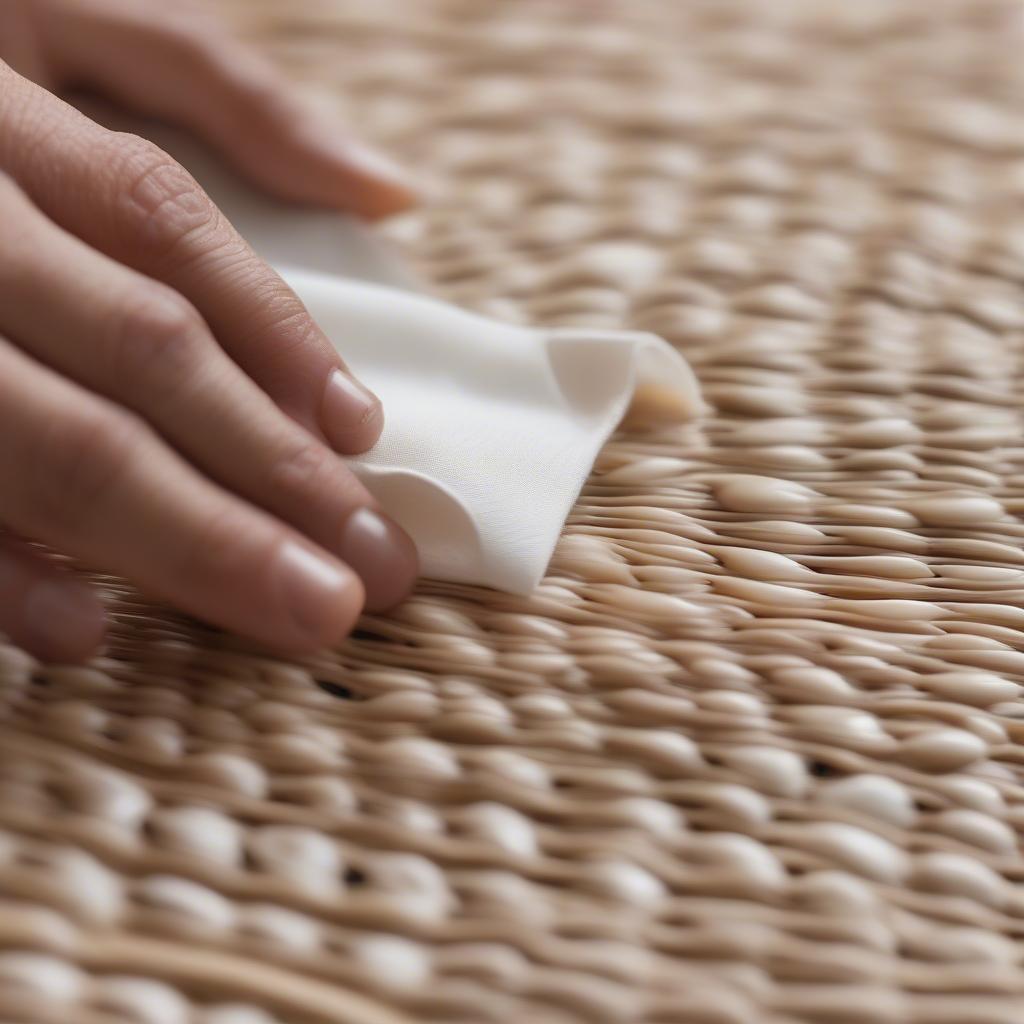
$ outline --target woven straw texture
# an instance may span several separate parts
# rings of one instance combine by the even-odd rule
[[[0,645],[0,1019],[60,1024],[619,1024],[1022,1024],[1024,1015],[1024,426],[1024,84],[1019,7],[988,2],[768,2],[385,0],[233,0],[232,14],[297,76],[320,87],[356,126],[432,177],[430,202],[391,228],[440,295],[500,318],[655,330],[681,349],[699,373],[710,410],[698,425],[620,432],[604,451],[567,526],[547,581],[530,599],[426,582],[395,615],[368,619],[343,649],[289,664],[153,606],[108,579],[117,625],[108,653],[87,668],[45,668]]]

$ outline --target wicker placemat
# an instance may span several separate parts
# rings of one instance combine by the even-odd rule
[[[0,646],[0,1019],[82,1024],[394,1024],[420,1021],[517,1024],[1020,1024],[1024,1019],[1024,550],[1024,88],[1020,7],[990,2],[484,0],[234,0],[235,13],[298,75],[336,95],[354,123],[433,176],[431,202],[394,229],[441,295],[496,316],[537,323],[627,326],[660,332],[691,359],[713,409],[698,427],[620,434],[606,449],[568,525],[548,580],[530,600],[429,582],[393,617],[370,618],[343,650],[287,665],[149,605],[111,581],[118,623],[108,655],[87,668],[44,668]]]

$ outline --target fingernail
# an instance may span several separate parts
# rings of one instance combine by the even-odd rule
[[[370,507],[361,507],[350,515],[343,525],[338,554],[362,579],[366,593],[366,608],[371,611],[383,611],[400,602],[411,591],[418,572],[418,556],[412,540],[398,524]]]
[[[379,150],[362,142],[347,140],[342,147],[342,152],[347,163],[368,176],[393,184],[414,195],[415,191],[411,175],[394,160]]]
[[[410,175],[398,163],[374,146],[347,133],[344,129],[344,120],[335,100],[326,95],[308,94],[303,97],[306,113],[306,118],[297,111],[293,127],[305,135],[309,141],[332,159],[368,176],[389,181],[411,190]]]
[[[105,614],[99,600],[88,588],[77,583],[65,581],[42,580],[32,585],[25,598],[23,613],[26,645],[46,660],[74,662],[82,660],[95,652],[102,642],[106,626]]]
[[[329,375],[322,400],[321,426],[333,447],[347,453],[364,450],[376,441],[383,423],[382,407],[378,398],[358,380],[341,370],[335,369]]]
[[[359,608],[353,609],[352,587],[356,583],[349,574],[307,548],[289,540],[281,549],[278,558],[277,573],[286,609],[294,624],[310,641],[322,645],[340,639],[347,631]]]
[[[362,143],[346,140],[337,149],[337,157],[347,170],[348,181],[344,202],[357,214],[371,220],[381,219],[404,211],[420,202],[421,194],[411,175],[388,156]],[[358,180],[351,182],[353,176]]]

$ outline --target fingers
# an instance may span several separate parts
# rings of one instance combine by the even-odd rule
[[[11,183],[0,181],[0,217],[7,227],[7,240],[0,240],[0,307],[8,335],[32,355],[97,392],[141,414],[190,462],[235,493],[283,519],[355,569],[363,579],[370,610],[383,610],[407,595],[418,567],[414,547],[403,530],[370,507],[374,501],[340,458],[287,416],[222,352],[195,309],[173,291],[103,256],[49,222]]]
[[[59,662],[78,662],[93,654],[102,643],[106,624],[102,605],[93,589],[73,577],[37,550],[9,535],[0,535],[0,629],[15,643],[44,661]]]
[[[220,345],[288,414],[345,454],[366,449],[377,440],[384,420],[378,399],[351,378],[333,372],[344,369],[341,359],[290,288],[238,236],[188,173],[158,148],[135,137],[108,131],[0,64],[0,163],[50,218],[93,247],[121,262],[167,283],[190,300],[212,330]]]
[[[338,641],[350,630],[364,601],[361,583],[351,570],[280,523],[206,481],[133,416],[84,391],[6,343],[0,341],[0,520],[13,529],[134,581],[148,591],[197,616],[285,651],[307,652]]]
[[[135,0],[106,0],[85,6],[77,2],[61,5],[44,26],[46,43],[59,69],[74,82],[95,87],[133,108],[186,125],[202,135],[255,182],[283,198],[348,210],[369,218],[380,218],[412,206],[416,196],[405,175],[386,158],[349,136],[340,125],[318,113],[271,64],[226,31],[219,22],[191,11],[184,13],[171,9],[155,16],[153,5]]]

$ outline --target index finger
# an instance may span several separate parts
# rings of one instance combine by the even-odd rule
[[[0,516],[5,526],[136,582],[145,590],[211,622],[245,634],[287,652],[308,652],[340,640],[352,627],[363,605],[364,590],[357,576],[341,562],[265,512],[222,490],[199,474],[142,422],[42,365],[0,338]]]
[[[182,293],[199,311],[224,349],[287,413],[341,452],[352,453],[371,447],[381,432],[383,416],[379,401],[348,372],[341,359],[294,292],[242,239],[187,171],[156,146],[137,137],[109,131],[0,63],[0,164],[52,219],[97,249]]]

